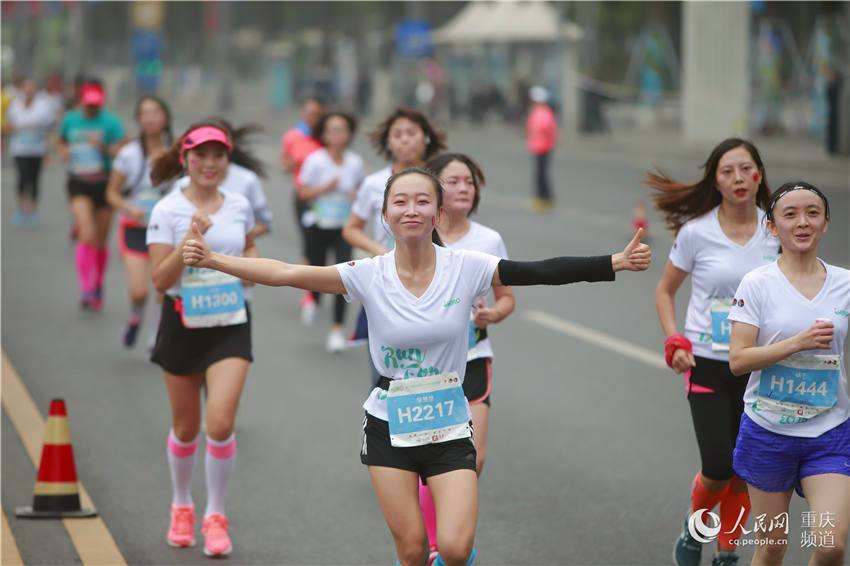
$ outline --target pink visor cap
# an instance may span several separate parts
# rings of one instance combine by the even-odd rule
[[[97,84],[87,83],[82,86],[80,93],[80,101],[83,106],[95,106],[99,107],[103,105],[105,101],[105,94],[103,88]]]
[[[210,126],[202,126],[192,130],[184,137],[182,145],[181,154],[200,145],[210,142],[216,142],[225,146],[230,153],[233,148],[232,144],[225,132],[218,128]]]

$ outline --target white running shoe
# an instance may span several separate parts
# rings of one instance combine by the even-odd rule
[[[327,337],[326,348],[329,353],[338,353],[345,349],[347,341],[342,331],[343,330],[331,330]]]
[[[316,302],[311,293],[307,292],[303,297],[300,303],[301,315],[301,321],[306,326],[312,326],[315,320],[316,314]]]

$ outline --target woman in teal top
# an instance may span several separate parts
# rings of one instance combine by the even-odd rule
[[[96,82],[88,82],[81,87],[80,108],[68,112],[63,119],[60,129],[60,152],[64,161],[68,164],[68,191],[71,210],[77,232],[77,242],[75,256],[79,284],[82,295],[81,303],[82,309],[100,311],[103,299],[103,283],[108,257],[107,239],[113,211],[106,202],[106,188],[112,158],[116,155],[124,140],[124,129],[118,117],[104,109],[105,94],[102,86]]]

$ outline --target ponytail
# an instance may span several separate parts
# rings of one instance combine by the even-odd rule
[[[151,167],[151,179],[154,186],[158,186],[163,183],[173,180],[183,172],[183,166],[180,161],[182,147],[183,135],[172,144],[169,150],[163,153],[153,160]]]
[[[265,178],[266,176],[265,167],[262,161],[258,158],[248,149],[249,139],[250,137],[263,131],[262,127],[256,124],[246,124],[239,127],[234,127],[229,121],[219,118],[214,118],[210,121],[217,123],[219,127],[223,127],[229,134],[233,144],[233,149],[230,156],[230,162],[250,170],[259,176]]]

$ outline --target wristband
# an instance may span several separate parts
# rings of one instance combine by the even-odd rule
[[[675,350],[682,349],[691,354],[693,350],[693,346],[690,340],[683,335],[678,333],[670,336],[665,340],[664,347],[664,354],[667,365],[672,368],[672,360]]]

